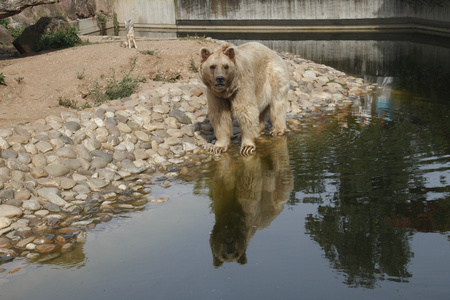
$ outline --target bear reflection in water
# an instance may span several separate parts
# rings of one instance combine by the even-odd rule
[[[213,210],[215,214],[215,223],[210,238],[210,244],[213,256],[213,263],[215,267],[219,267],[225,262],[237,262],[244,265],[247,261],[246,250],[250,240],[258,229],[268,227],[275,218],[279,215],[288,199],[293,187],[293,179],[289,161],[289,155],[287,147],[286,137],[270,138],[273,148],[250,157],[230,158],[227,154],[218,162],[213,184]]]

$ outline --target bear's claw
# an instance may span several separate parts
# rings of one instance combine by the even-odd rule
[[[211,153],[215,154],[219,154],[223,153],[227,151],[227,147],[217,146],[212,146],[207,150]]]
[[[253,145],[245,145],[247,146],[242,146],[240,150],[240,154],[244,156],[251,155],[255,153],[256,147]]]

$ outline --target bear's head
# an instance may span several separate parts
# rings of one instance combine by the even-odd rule
[[[203,82],[216,96],[226,98],[230,97],[235,91],[237,87],[236,82],[237,73],[235,57],[235,48],[226,44],[219,47],[212,52],[206,48],[202,48],[200,53],[201,55],[201,60],[200,75]]]

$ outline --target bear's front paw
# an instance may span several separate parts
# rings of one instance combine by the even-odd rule
[[[210,153],[216,154],[220,154],[223,153],[227,151],[228,146],[212,145],[211,144],[211,148],[210,146],[208,150]]]
[[[273,130],[270,132],[271,136],[279,136],[284,135],[285,131],[286,130]]]
[[[240,154],[244,156],[251,155],[255,153],[256,147],[255,145],[242,145],[240,149]]]

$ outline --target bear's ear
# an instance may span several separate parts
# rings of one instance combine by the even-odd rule
[[[202,62],[206,61],[206,60],[211,54],[210,50],[206,48],[202,48],[200,52]]]
[[[224,54],[230,58],[232,60],[234,60],[235,56],[235,51],[234,47],[228,47],[224,52]]]

